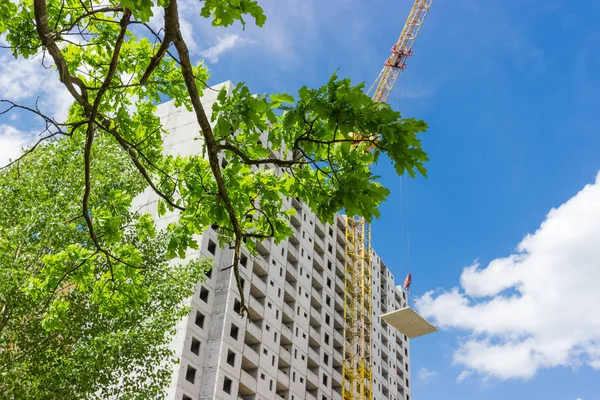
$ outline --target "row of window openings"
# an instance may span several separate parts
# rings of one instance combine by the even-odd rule
[[[195,381],[197,370],[189,364],[187,367],[185,379],[194,385]],[[236,354],[233,350],[228,350],[226,361],[230,366],[235,367]],[[224,388],[223,388],[226,393],[230,394],[231,384],[231,380],[226,377],[224,381]],[[197,343],[199,349],[199,341],[193,339],[192,346],[195,346],[195,343]],[[272,359],[272,365],[275,366],[275,357],[273,354]],[[261,379],[265,380],[265,374],[261,372]],[[271,379],[270,389],[272,392],[272,381]],[[268,354],[268,352],[265,348],[263,353]]]
[[[323,361],[324,365],[329,366],[329,363],[330,357],[328,354],[324,353],[323,356]],[[298,349],[294,349],[294,359],[297,359],[298,357]],[[305,361],[305,355],[301,354],[300,357],[302,361]]]
[[[196,369],[189,365],[188,365],[186,373],[186,380],[192,383],[195,383]],[[199,355],[200,349],[200,341],[192,337],[191,350],[194,354]],[[228,350],[226,361],[230,366],[235,366],[236,355],[234,351]],[[232,324],[230,332],[231,337],[237,340],[239,331],[238,327]],[[231,385],[231,381],[229,378],[225,378],[223,390],[230,395]],[[323,361],[325,365],[329,365],[329,354],[323,354]],[[327,375],[323,374],[323,383],[326,387],[328,383],[328,379]],[[272,365],[275,366],[275,357],[273,354],[272,359]],[[268,350],[263,348],[263,353],[268,356]],[[297,359],[297,348],[294,351],[294,358]],[[295,383],[295,373],[294,371],[292,379]],[[305,361],[305,356],[301,354],[301,359]],[[261,378],[265,380],[265,375],[261,373]],[[408,379],[406,379],[406,386],[408,387],[409,383]],[[300,376],[300,382],[303,383],[304,379]],[[270,390],[272,391],[272,382],[271,380]],[[406,369],[408,370],[408,364],[405,364]],[[328,335],[326,334],[326,341],[328,341]],[[296,335],[298,335],[298,329],[296,329]],[[381,372],[381,368],[379,366],[379,372]],[[302,337],[306,338],[305,333]],[[277,336],[275,332],[275,341]]]
[[[208,289],[202,287],[199,295],[200,299],[206,303],[208,302],[209,293]],[[208,250],[213,254],[215,254],[216,245],[213,241],[209,239]],[[240,263],[245,267],[247,263],[247,257],[244,255],[242,255]],[[327,285],[330,289],[332,285],[332,281],[330,277],[327,277]],[[326,304],[330,307],[330,298],[326,294]],[[332,262],[328,259],[328,269],[332,270]],[[330,325],[329,317],[330,316],[326,315],[326,323]],[[208,278],[211,278],[212,268],[207,275]],[[283,276],[283,268],[280,268],[280,275]],[[281,288],[278,291],[278,297],[281,297]],[[270,284],[274,287],[274,283],[271,279]],[[300,286],[299,291],[300,296],[302,288]],[[272,307],[271,303],[268,303],[270,309]],[[302,268],[300,268],[300,273],[303,274]],[[305,293],[305,295],[308,299],[308,293]],[[308,316],[304,313],[306,318]],[[273,259],[273,265],[275,262]],[[306,277],[309,277],[308,273]],[[244,283],[242,282],[242,288]],[[277,314],[279,313],[277,309]]]
[[[332,227],[329,227],[328,233],[333,239],[334,235],[334,232]],[[306,213],[302,213],[303,215],[303,221],[307,222]],[[313,225],[313,220],[309,221],[310,224]]]
[[[408,373],[409,368],[408,363],[405,363],[405,369]],[[378,366],[378,372],[381,373],[381,366]],[[374,366],[377,366],[377,362],[375,361],[373,362]],[[398,375],[400,375],[399,373]]]
[[[195,338],[192,338],[191,346],[190,349],[192,353],[199,355],[201,342]],[[197,370],[189,365],[186,374],[186,379],[192,383],[194,383],[196,371]],[[231,324],[230,331],[230,336],[237,341],[239,334],[239,328],[233,324]],[[233,351],[229,350],[226,361],[229,365],[234,366],[236,355]],[[202,327],[204,322],[204,316],[198,312],[197,315],[197,324]],[[325,365],[329,365],[329,354],[323,354],[323,361]],[[329,334],[325,334],[324,340],[326,344],[329,344],[330,338]],[[276,343],[278,337],[277,332],[274,332],[274,340]],[[275,366],[275,357],[273,354],[272,359],[272,365]],[[268,350],[263,348],[263,353],[268,356]],[[297,358],[297,349],[294,350],[294,358]],[[266,324],[266,330],[270,332],[270,327]],[[296,327],[296,336],[299,336],[299,331]],[[303,332],[302,336],[305,340],[307,335]],[[326,377],[324,374],[324,384],[326,384]],[[306,356],[301,355],[302,360],[304,360]],[[408,368],[407,363],[405,368]]]
[[[329,314],[326,313],[325,316],[325,322],[329,327],[331,324],[330,319],[331,319]],[[300,315],[301,313],[300,306],[298,306],[297,309],[297,314]],[[303,312],[305,318],[308,318],[308,316],[307,312]]]
[[[233,381],[229,378],[225,376],[223,383],[223,391],[228,394],[231,394],[232,385]],[[192,400],[192,398],[184,394],[182,398],[182,400]],[[190,381],[189,380],[187,376],[187,373],[186,375],[186,380]],[[188,372],[191,367],[188,366]],[[194,369],[193,375],[195,375],[195,371]]]
[[[322,376],[322,382],[324,386],[327,386],[328,384],[328,377],[327,375],[323,373]],[[296,371],[292,372],[292,382],[296,382]],[[299,379],[300,383],[304,383],[304,379],[303,377],[299,377]],[[325,399],[326,399],[326,397],[322,397]]]
[[[329,253],[333,254],[333,249],[331,244],[328,244],[328,249]],[[305,251],[304,253],[304,248],[301,248],[301,257],[304,257]],[[309,254],[307,254],[307,258],[310,260],[312,260],[312,256]],[[282,256],[284,252],[284,249],[282,249]]]
[[[205,316],[197,310],[195,320],[195,324],[201,328],[205,328],[204,327]],[[239,332],[239,328],[235,325],[232,322],[230,330],[230,336],[233,338],[237,340]],[[198,346],[199,348],[199,343]]]
[[[195,324],[201,328],[205,328],[204,327],[205,316],[200,312],[196,310]],[[234,301],[234,312],[240,312],[241,303],[236,298]],[[239,329],[232,324],[232,337],[237,340],[237,333]],[[329,327],[331,323],[329,314],[325,314],[325,322]],[[329,336],[326,332],[325,336],[325,340],[326,344],[329,344]],[[276,319],[280,318],[279,317],[279,310],[276,310]],[[270,328],[267,324],[265,327],[267,331],[270,331]],[[408,351],[405,347],[405,355],[408,356]],[[300,315],[300,307],[298,305],[297,311]],[[307,318],[308,314],[304,311],[304,317]],[[269,302],[268,306],[270,309],[273,305]],[[378,338],[381,339],[381,335],[378,331]],[[296,328],[296,336],[298,336],[298,328]],[[275,342],[277,337],[275,332]],[[307,334],[303,334],[305,339]],[[235,338],[233,333],[235,330]]]
[[[381,356],[381,352],[379,348],[378,350],[377,348],[378,356]],[[406,356],[408,356],[408,352],[406,348],[404,350]],[[408,369],[408,364],[406,364],[407,366],[407,371]]]
[[[231,392],[233,381],[229,377],[224,377],[223,386],[223,391],[228,394],[231,394]],[[196,371],[192,366],[188,366],[188,370],[186,373],[186,380],[187,380],[193,383],[195,379],[195,375]],[[328,376],[323,373],[322,378],[323,385],[328,386]],[[269,387],[269,391],[273,391],[273,381],[274,380],[270,379]],[[188,395],[183,395],[182,400],[193,400]],[[293,372],[292,377],[292,381],[295,382],[296,374],[297,373]],[[266,377],[264,373],[261,373],[261,379],[266,381]],[[299,376],[299,381],[304,384],[304,378]],[[321,400],[329,400],[324,394]],[[294,396],[292,395],[290,400],[294,400]]]
[[[216,254],[216,243],[209,239],[207,248],[210,253],[214,255]],[[242,255],[240,259],[240,264],[246,268],[247,262],[247,256]],[[332,272],[332,262],[328,259],[327,265],[328,269]],[[333,248],[331,244],[328,244],[328,251],[333,254]],[[280,268],[280,276],[283,276],[283,268]],[[210,278],[210,273],[213,271],[211,270],[207,273],[207,277]],[[301,250],[301,255],[304,256],[304,249]],[[330,227],[330,235],[332,236],[333,231]],[[285,249],[282,248],[282,257],[284,254]],[[391,276],[391,272],[389,270],[387,274]],[[403,297],[406,298],[406,295],[403,291]],[[303,230],[303,238],[305,237],[305,233]],[[381,290],[377,287],[377,293]],[[273,264],[275,265],[275,261],[273,260]]]
[[[381,391],[382,390],[381,385],[381,383],[377,383],[377,382],[374,378],[374,384],[378,385],[379,391]],[[407,377],[405,381],[406,382],[406,386],[408,389],[409,385],[409,381]],[[409,395],[406,395],[406,400],[410,400],[410,399]],[[396,385],[395,381],[394,384],[395,385]]]
[[[240,264],[246,268],[247,262],[247,256],[242,255],[240,259]],[[332,289],[332,279],[328,276],[326,282],[328,288]],[[333,271],[332,261],[327,260],[327,268],[331,271]],[[280,266],[280,275],[282,278],[284,269]],[[304,274],[303,268],[301,266],[300,271],[300,275]],[[242,277],[241,281],[242,285],[242,290],[244,287],[244,280]],[[272,264],[276,265],[275,260],[272,260]],[[306,273],[307,278],[310,278],[310,274]],[[279,291],[278,296],[279,298],[281,295],[281,291]],[[275,282],[271,281],[271,285],[273,286]],[[282,249],[282,254],[284,253],[284,249]],[[306,294],[307,299],[309,294]],[[302,250],[302,256],[303,254],[303,248]]]

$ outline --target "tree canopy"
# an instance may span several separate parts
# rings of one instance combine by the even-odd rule
[[[182,301],[194,293],[195,285],[209,266],[208,260],[169,264],[166,256],[168,239],[165,233],[155,230],[149,216],[128,208],[133,196],[143,190],[145,183],[127,162],[127,154],[107,138],[98,138],[94,152],[90,181],[94,189],[89,199],[90,211],[103,237],[103,252],[96,248],[81,217],[81,190],[84,185],[83,151],[84,135],[76,133],[69,139],[43,145],[16,166],[0,173],[0,352],[0,397],[20,399],[107,397],[118,394],[117,398],[157,398],[169,381],[172,368],[169,335],[187,310]]]
[[[57,77],[73,98],[68,119],[59,121],[36,106],[20,104],[9,98],[0,98],[0,114],[26,110],[41,122],[40,141],[4,169],[0,185],[3,200],[0,245],[3,278],[0,295],[0,347],[13,349],[0,354],[2,364],[21,360],[20,371],[39,384],[34,375],[43,370],[59,383],[65,370],[57,367],[63,356],[72,361],[71,372],[99,356],[97,378],[76,388],[83,398],[96,390],[109,390],[120,373],[129,359],[117,357],[110,343],[124,347],[135,329],[145,330],[147,348],[152,340],[163,343],[155,333],[171,329],[173,320],[184,308],[166,309],[181,299],[165,282],[187,294],[193,287],[175,282],[196,280],[203,267],[192,263],[177,267],[165,260],[184,256],[189,249],[197,249],[196,237],[210,226],[217,226],[222,245],[234,248],[232,267],[240,285],[238,266],[242,244],[253,252],[257,242],[272,238],[278,242],[290,236],[289,211],[282,208],[284,197],[295,197],[305,202],[322,220],[331,220],[339,210],[371,220],[389,192],[377,180],[370,167],[385,157],[391,160],[398,174],[425,174],[426,155],[417,136],[427,128],[423,121],[403,118],[386,104],[376,103],[364,92],[364,88],[334,74],[321,88],[301,87],[295,96],[285,93],[256,95],[242,82],[229,94],[220,92],[210,120],[201,100],[210,76],[202,60],[193,61],[182,33],[177,0],[26,0],[0,2],[0,30],[8,50],[17,58],[37,57],[57,70]],[[197,136],[202,142],[202,154],[185,157],[165,154],[162,139],[167,133],[155,113],[157,103],[168,98],[193,113],[200,128]],[[219,28],[252,20],[260,27],[268,20],[255,0],[205,0],[196,4],[197,12]],[[131,211],[131,200],[147,186],[160,197],[159,214],[177,210],[179,218],[163,233],[157,232],[151,217]],[[131,326],[100,346],[108,331],[86,332],[89,325]],[[18,369],[0,375],[0,391],[25,386],[17,382]],[[45,338],[48,351],[43,357],[30,351],[36,338]],[[154,30],[148,21],[157,10],[164,16],[161,30]],[[153,313],[135,306],[150,302],[161,305]],[[134,318],[148,319],[148,326],[132,327]],[[144,359],[142,343],[132,348],[138,358]],[[68,381],[55,391],[73,389],[76,383]],[[225,166],[218,161],[221,155],[229,161]],[[278,166],[284,173],[276,174],[271,167]],[[268,141],[259,140],[266,133]]]

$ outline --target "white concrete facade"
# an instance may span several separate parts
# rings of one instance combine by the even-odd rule
[[[190,301],[193,311],[180,324],[172,345],[181,361],[173,376],[173,383],[167,398],[176,400],[241,399],[248,400],[309,399],[326,400],[342,398],[342,372],[344,295],[345,221],[341,215],[337,215],[333,225],[320,222],[306,205],[295,199],[287,199],[284,207],[296,209],[297,213],[290,220],[296,232],[290,239],[277,245],[272,240],[263,242],[259,247],[260,256],[252,256],[245,250],[240,265],[243,281],[243,296],[248,301],[249,316],[242,318],[237,314],[240,297],[231,268],[223,269],[231,264],[233,257],[232,250],[219,248],[215,232],[210,229],[202,236],[200,251],[189,253],[187,257],[213,257],[215,267]],[[409,344],[405,337],[379,319],[379,315],[400,307],[406,302],[405,294],[396,287],[392,274],[378,256],[373,256],[373,370],[375,399],[410,400],[409,375]],[[160,104],[158,113],[170,134],[165,139],[165,151],[183,155],[200,154],[199,129],[193,113],[177,108],[171,103]],[[147,204],[155,214],[156,195],[147,192],[137,200],[140,205]],[[217,92],[206,91],[203,102],[208,112],[216,98]],[[172,215],[160,219],[158,224],[165,226],[176,217]],[[231,90],[231,82],[222,83]]]

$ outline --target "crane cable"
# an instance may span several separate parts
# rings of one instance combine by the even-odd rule
[[[410,231],[408,219],[408,180],[405,172],[400,178],[400,196],[401,218],[401,243],[402,255],[401,259],[409,272],[408,277],[412,268],[410,252]],[[400,74],[400,92],[396,91],[397,108],[400,112],[402,118],[404,109],[404,89],[403,74]],[[408,296],[410,293],[409,287],[405,287]],[[406,303],[408,304],[408,298]]]

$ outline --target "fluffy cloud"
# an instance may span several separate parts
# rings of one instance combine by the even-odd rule
[[[31,144],[33,137],[19,130],[12,126],[4,124],[0,124],[0,167],[4,166],[9,163],[10,160],[14,160],[19,156],[21,148]]]
[[[57,70],[43,65],[41,55],[27,59],[14,59],[8,52],[0,53],[0,98],[13,101],[19,104],[31,107],[37,107],[44,113],[60,121],[64,121],[67,117],[72,98],[66,89],[59,80]],[[16,159],[20,154],[21,148],[31,145],[36,138],[36,133],[40,132],[44,126],[41,120],[26,111],[13,110],[0,116],[0,166],[6,165],[10,159]],[[8,108],[8,104],[1,104],[0,111],[4,111]]]
[[[227,52],[232,50],[236,47],[246,44],[251,44],[251,41],[240,36],[236,34],[224,34],[226,35],[219,36],[215,44],[209,48],[201,52],[201,55],[206,58],[209,62],[213,63],[217,63],[221,55]]]
[[[429,369],[422,367],[418,372],[418,377],[420,381],[426,382],[432,379],[437,375],[438,375],[438,372],[434,370],[427,370]]]
[[[466,332],[454,356],[454,363],[465,367],[458,380],[475,373],[496,379],[531,378],[539,369],[561,366],[576,367],[584,364],[600,370],[600,313],[596,308],[600,303],[600,173],[594,183],[588,185],[566,203],[548,213],[546,219],[535,233],[527,235],[518,246],[514,254],[494,260],[483,268],[477,263],[464,269],[460,279],[460,287],[445,291],[427,293],[417,300],[418,309],[424,316],[433,320],[442,328],[453,328]]]
[[[38,55],[29,59],[15,59],[6,51],[0,54],[0,93],[2,98],[32,106],[36,100],[42,112],[52,116],[58,120],[66,119],[72,98],[63,84],[59,81],[58,74],[55,68],[50,68],[50,64],[46,58],[46,66],[42,65],[42,56]]]

